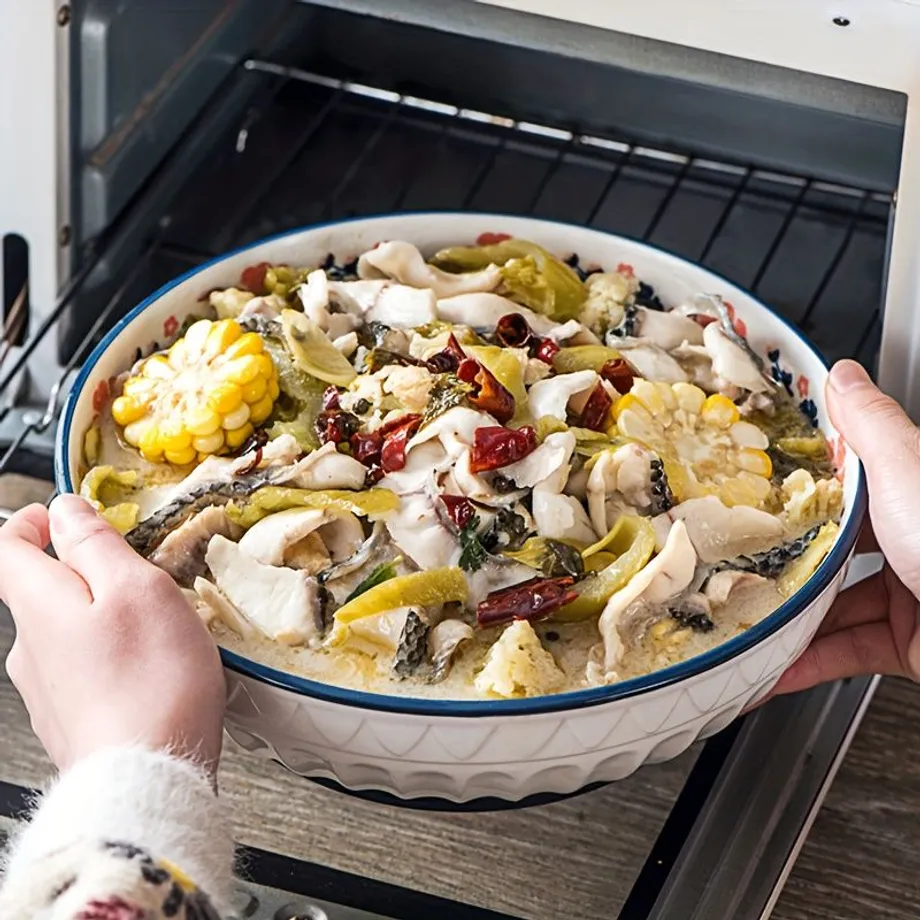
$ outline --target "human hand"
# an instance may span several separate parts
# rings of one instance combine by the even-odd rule
[[[0,599],[10,607],[16,627],[16,638],[7,660],[7,671],[29,710],[33,728],[55,765],[61,770],[103,747],[138,745],[189,757],[214,773],[220,756],[226,689],[217,649],[209,633],[170,577],[140,557],[82,498],[67,494],[56,498],[49,509],[35,504],[16,513],[0,530]],[[43,552],[51,542],[59,559]]]
[[[793,692],[841,678],[872,674],[905,676],[917,681],[920,676],[920,467],[920,433],[896,402],[880,392],[857,363],[843,360],[833,367],[827,388],[828,408],[836,428],[864,463],[868,483],[870,524],[864,529],[856,550],[863,552],[883,551],[886,562],[882,571],[841,593],[811,644],[775,687],[773,695]]]

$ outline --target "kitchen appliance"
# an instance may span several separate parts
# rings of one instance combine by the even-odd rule
[[[2,13],[16,22],[2,36],[5,85],[29,89],[4,96],[1,122],[20,131],[0,152],[4,347],[0,348],[0,473],[48,477],[51,441],[62,398],[89,347],[117,317],[156,286],[204,258],[281,229],[352,214],[422,208],[476,208],[566,219],[644,238],[712,267],[746,287],[803,327],[830,358],[851,354],[877,369],[881,383],[918,415],[920,397],[910,386],[916,358],[917,274],[913,257],[920,236],[915,79],[920,11],[914,2],[693,4],[528,0],[502,3],[406,0],[300,3],[289,0],[207,0],[179,5],[106,0],[59,6],[5,2]],[[872,693],[873,681],[854,681],[767,706],[706,744],[675,801],[657,814],[661,834],[615,904],[622,916],[678,917],[760,917],[769,909]],[[402,901],[389,915],[414,916]],[[515,912],[541,915],[536,903]]]

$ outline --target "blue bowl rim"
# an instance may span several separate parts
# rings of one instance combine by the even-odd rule
[[[785,626],[823,593],[853,551],[868,505],[864,468],[859,462],[853,506],[836,544],[806,584],[795,594],[753,627],[700,655],[648,674],[609,685],[538,697],[506,700],[443,700],[379,694],[343,688],[293,675],[254,661],[224,648],[219,649],[225,668],[274,687],[330,703],[368,710],[419,716],[475,718],[546,714],[606,704],[660,689],[700,675],[740,655]],[[696,264],[666,249],[632,237],[562,221],[511,214],[429,210],[413,212],[388,212],[327,221],[277,233],[236,249],[197,266],[153,292],[119,320],[92,351],[77,376],[65,402],[55,444],[55,483],[58,493],[74,492],[68,466],[70,431],[78,397],[101,356],[128,325],[166,293],[213,266],[268,243],[328,227],[388,218],[474,216],[487,223],[521,219],[579,230],[587,229],[615,239],[622,239],[704,271],[746,294],[749,298],[780,321],[827,369],[828,365],[822,354],[798,329],[754,295],[721,274]]]

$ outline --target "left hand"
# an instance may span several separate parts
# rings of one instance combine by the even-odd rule
[[[8,674],[25,702],[35,731],[55,765],[61,770],[101,748],[138,745],[190,758],[214,773],[220,756],[226,688],[216,644],[172,578],[133,552],[124,539],[78,496],[66,495],[56,498],[49,510],[37,504],[17,512],[0,530],[0,599],[11,608],[17,635],[7,661]],[[51,542],[58,559],[44,553]]]

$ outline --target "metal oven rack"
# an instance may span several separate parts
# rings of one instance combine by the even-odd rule
[[[0,347],[0,476],[14,470],[50,478],[50,447],[58,412],[74,371],[102,333],[133,304],[167,279],[230,248],[291,227],[361,214],[398,210],[453,209],[529,214],[606,229],[647,240],[705,265],[753,291],[810,334],[829,358],[853,356],[871,367],[879,339],[881,291],[892,195],[700,156],[691,151],[651,149],[626,138],[581,133],[576,125],[540,125],[317,75],[259,60],[248,60],[218,93],[172,155],[115,225],[81,252],[77,270],[52,309],[19,347]],[[625,918],[742,918],[766,916],[873,691],[874,681],[853,681],[769,704],[707,743],[620,915]],[[343,876],[339,900],[376,916],[482,916],[488,914],[389,886],[356,886]],[[251,860],[257,884],[323,899],[330,920],[337,920],[329,892],[332,870],[280,858]],[[30,375],[48,373],[29,360],[48,336],[56,336],[59,360],[46,401],[30,397]],[[237,117],[239,98],[250,99],[243,123]],[[14,310],[4,332],[13,332],[18,321]]]

